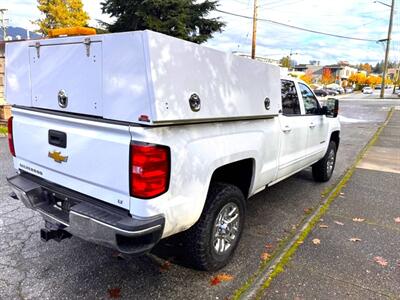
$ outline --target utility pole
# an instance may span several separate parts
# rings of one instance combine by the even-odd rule
[[[255,59],[256,55],[256,46],[257,30],[257,26],[258,8],[258,0],[254,0],[254,4],[253,23],[253,28],[252,43],[252,47],[251,58],[254,59]]]
[[[386,45],[385,59],[384,64],[383,75],[381,88],[380,97],[382,100],[384,97],[387,71],[389,55],[390,45],[392,30],[393,20],[394,12],[395,0],[392,0],[392,5],[390,6],[391,8],[389,25],[387,42]]]
[[[6,34],[7,36],[6,29],[6,21],[8,20],[6,20],[4,15],[7,10],[8,9],[1,9],[0,7],[0,18],[2,33],[3,37],[3,41],[7,40],[6,39]]]

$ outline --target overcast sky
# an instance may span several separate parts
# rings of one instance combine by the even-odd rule
[[[259,0],[259,18],[266,19],[318,31],[358,38],[375,40],[372,42],[366,42],[341,39],[292,29],[262,21],[258,23],[257,55],[278,59],[292,52],[292,58],[301,63],[306,63],[310,60],[319,60],[323,64],[334,63],[340,60],[346,60],[352,63],[369,62],[374,64],[384,58],[384,46],[374,41],[387,38],[387,33],[390,8],[370,0]],[[207,43],[207,45],[224,51],[232,51],[249,52],[251,43],[252,21],[248,19],[233,16],[218,12],[214,12],[212,16],[219,16],[227,24],[222,34],[215,34],[214,38]],[[8,8],[9,26],[20,26],[35,29],[30,21],[39,18],[40,14],[36,7],[36,0],[0,0],[0,8]],[[225,11],[246,16],[251,16],[253,11],[253,0],[220,0],[219,9]],[[393,41],[391,49],[391,60],[400,61],[400,26],[399,1],[396,1],[396,6],[393,30]],[[96,25],[95,19],[110,21],[107,15],[102,15],[101,11],[100,0],[83,0],[84,8],[89,14],[92,20],[90,25]],[[381,1],[390,4],[390,0]]]

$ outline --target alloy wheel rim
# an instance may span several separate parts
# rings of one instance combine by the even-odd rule
[[[329,176],[333,171],[335,160],[335,153],[333,149],[329,152],[327,163],[327,172]]]
[[[217,255],[222,255],[229,251],[235,243],[239,234],[240,219],[240,215],[239,208],[236,204],[231,202],[225,205],[220,211],[217,216],[216,220],[214,224],[213,233],[213,249]]]

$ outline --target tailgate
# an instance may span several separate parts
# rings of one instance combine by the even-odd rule
[[[76,42],[57,44],[46,44],[29,47],[29,55],[31,86],[31,105],[35,107],[98,116],[102,116],[102,42],[98,41],[94,41],[87,44],[80,42]]]
[[[20,109],[13,109],[13,122],[14,142],[16,153],[16,158],[14,162],[16,168],[41,177],[49,181],[84,194],[123,208],[128,209],[130,196],[129,187],[129,148],[131,139],[129,131],[129,126],[112,124],[89,120],[53,115]]]

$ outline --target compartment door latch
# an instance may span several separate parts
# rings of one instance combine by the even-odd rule
[[[36,42],[34,46],[36,49],[37,53],[37,57],[40,58],[40,49],[41,45],[40,42]]]
[[[87,57],[90,57],[90,48],[91,42],[90,38],[85,38],[83,43],[85,44],[86,49],[86,53]]]

